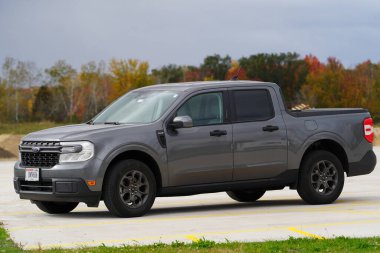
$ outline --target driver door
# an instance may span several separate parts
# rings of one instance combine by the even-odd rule
[[[209,183],[224,182],[232,181],[233,167],[232,138],[232,127],[227,118],[227,111],[226,90],[213,90],[195,94],[188,98],[177,110],[174,116],[188,116],[192,118],[193,122],[193,127],[187,128],[181,128],[174,130],[167,130],[166,137],[169,176],[169,186],[193,185]]]

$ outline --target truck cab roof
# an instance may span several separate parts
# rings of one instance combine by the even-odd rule
[[[243,87],[247,87],[255,85],[261,85],[270,86],[274,88],[279,88],[278,84],[268,82],[254,81],[249,81],[245,80],[237,81],[233,80],[235,81],[209,81],[191,82],[173,83],[169,83],[153,85],[142,88],[141,89],[141,90],[146,89],[164,89],[185,91],[192,90],[196,90],[208,88],[225,88],[237,86]]]

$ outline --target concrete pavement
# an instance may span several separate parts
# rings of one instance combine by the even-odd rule
[[[336,203],[330,205],[316,206],[306,205],[299,197],[296,191],[286,190],[267,192],[262,199],[254,203],[238,203],[231,199],[224,193],[207,194],[184,197],[158,198],[155,203],[152,210],[144,217],[128,219],[116,218],[108,213],[103,203],[97,208],[87,208],[84,204],[80,204],[72,213],[63,215],[53,215],[45,214],[27,200],[20,200],[13,190],[12,173],[13,162],[0,161],[0,219],[9,231],[13,240],[28,249],[37,248],[92,246],[97,245],[148,244],[156,242],[169,243],[176,240],[190,242],[203,237],[210,240],[221,241],[229,240],[248,241],[257,241],[286,239],[290,237],[312,237],[321,239],[326,237],[343,236],[359,237],[368,236],[380,236],[380,165],[371,175],[347,178],[343,193]],[[375,147],[376,154],[380,158],[380,147]]]

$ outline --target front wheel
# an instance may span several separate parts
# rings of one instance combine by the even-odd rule
[[[104,190],[104,201],[109,211],[113,214],[120,217],[136,217],[141,216],[148,212],[153,204],[156,196],[156,181],[153,173],[147,165],[140,161],[132,159],[128,159],[115,164],[111,169],[110,173],[106,178]]]
[[[256,189],[258,190],[243,190],[231,191],[227,191],[228,196],[237,201],[242,202],[253,202],[259,199],[265,194],[266,190],[260,189]]]
[[[76,202],[58,202],[40,201],[34,201],[34,202],[39,209],[47,213],[52,214],[61,214],[68,213],[75,209],[78,205],[80,203]]]
[[[327,151],[319,150],[308,154],[301,166],[298,183],[297,190],[301,198],[306,202],[310,204],[329,204],[335,201],[340,195],[343,189],[344,183],[344,172],[343,167],[339,159],[333,154]]]

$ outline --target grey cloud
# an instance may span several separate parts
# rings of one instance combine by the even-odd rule
[[[377,15],[380,11],[380,1],[314,1],[294,0],[284,1],[278,0],[256,1],[198,0],[185,1],[173,0],[150,1],[146,0],[129,1],[69,0],[62,1],[38,0],[31,1],[23,0],[0,0],[0,60],[7,56],[33,61],[42,67],[47,67],[59,59],[65,59],[76,67],[91,60],[108,60],[112,58],[136,58],[149,61],[154,68],[168,63],[187,64],[199,64],[206,55],[215,53],[228,54],[235,58],[261,52],[272,52],[295,51],[303,55],[313,53],[323,60],[330,56],[335,56],[343,61],[346,66],[352,66],[366,59],[379,61],[380,22]]]

